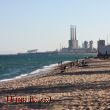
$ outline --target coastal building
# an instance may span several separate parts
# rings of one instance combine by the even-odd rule
[[[91,42],[90,40],[88,45],[88,42],[88,41],[84,41],[83,45],[81,48],[78,44],[78,41],[76,35],[76,26],[75,25],[71,25],[70,28],[70,40],[68,42],[68,48],[62,48],[60,51],[60,53],[97,53],[97,51],[94,47],[93,49],[93,42],[91,39]]]
[[[30,54],[33,53],[37,53],[38,49],[34,49],[33,50],[29,50],[26,52]]]
[[[83,48],[88,48],[88,42],[86,41],[84,41],[83,46]]]
[[[93,47],[93,41],[91,41],[93,40],[89,41],[89,48],[92,49]]]
[[[110,55],[110,45],[105,45],[105,40],[99,40],[97,44],[98,44],[98,56]]]

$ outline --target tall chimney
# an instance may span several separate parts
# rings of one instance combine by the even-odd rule
[[[70,30],[71,36],[70,34],[71,38],[69,39],[74,40],[75,38],[74,32],[75,33],[74,27],[75,26],[71,25]]]
[[[75,34],[74,26],[72,27],[73,33],[73,40],[75,40],[74,32]]]
[[[76,25],[75,27],[75,41],[76,39]]]
[[[70,28],[70,34],[71,32],[70,37],[71,35],[70,40],[74,39],[71,37],[73,37],[72,26]]]

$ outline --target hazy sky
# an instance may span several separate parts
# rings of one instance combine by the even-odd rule
[[[110,0],[0,0],[0,54],[23,52],[30,49],[39,49],[39,51],[54,50],[58,48],[60,48],[60,42],[64,47],[68,46],[68,41],[70,38],[70,26],[71,24],[76,25],[77,29],[77,38],[79,41],[80,46],[81,44],[84,40],[93,40],[95,45],[98,39],[103,39],[107,40],[107,35],[108,33],[108,38],[110,43]]]

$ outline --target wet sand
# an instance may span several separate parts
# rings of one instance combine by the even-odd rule
[[[60,73],[60,69],[57,68],[57,67],[50,71],[48,74],[39,76],[31,76],[24,78],[14,80],[5,82],[0,82],[0,98],[1,96],[0,105],[0,110],[5,110],[4,107],[7,110],[110,110],[110,60],[106,59],[107,60],[93,59],[88,59],[88,66],[80,67],[76,66],[70,67],[63,73]],[[51,100],[48,101],[50,102],[36,102],[32,103],[26,102],[17,102],[7,103],[6,97],[8,96],[19,97],[25,97],[34,96],[38,98],[50,98],[51,96]]]

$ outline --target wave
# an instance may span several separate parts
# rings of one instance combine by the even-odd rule
[[[48,73],[50,70],[58,65],[58,63],[54,63],[56,64],[51,64],[47,66],[43,66],[42,68],[38,69],[35,70],[29,73],[23,74],[20,75],[13,78],[6,79],[0,80],[0,82],[13,80],[21,78],[28,76],[35,75],[39,75]],[[63,63],[63,64],[71,62],[69,61],[65,61],[61,63]]]
[[[28,76],[35,75],[39,75],[48,73],[49,71],[58,65],[58,63],[54,63],[56,64],[51,64],[47,66],[43,66],[42,68],[34,70],[35,71],[29,72],[31,73],[22,74],[13,78],[6,79],[0,80],[0,82],[13,80],[21,78]],[[61,63],[63,63],[63,64],[71,62],[72,61],[65,61]]]

